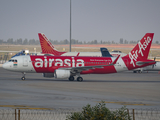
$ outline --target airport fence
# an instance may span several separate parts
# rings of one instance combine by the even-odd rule
[[[78,110],[68,110],[64,109],[48,110],[36,110],[18,109],[0,109],[0,120],[65,120],[67,115],[71,115],[71,113],[81,111],[80,109]],[[156,109],[127,109],[127,111],[131,118],[131,120],[160,120],[160,110]],[[116,109],[109,109],[112,111],[118,110]]]

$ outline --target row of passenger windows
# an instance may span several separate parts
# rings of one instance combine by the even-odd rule
[[[10,59],[9,62],[17,62],[17,60],[15,59]]]
[[[69,63],[79,63],[92,64],[109,64],[111,62],[66,62]],[[9,62],[17,62],[17,60],[15,59],[10,59]],[[53,61],[53,63],[61,63],[63,62],[57,61]],[[29,61],[32,62],[38,62],[36,61]],[[44,61],[43,60],[43,62],[44,62]],[[47,60],[47,62],[48,62],[48,61]],[[50,60],[50,62],[51,62],[51,61]]]
[[[92,64],[110,64],[110,62],[66,62],[69,63],[79,63]],[[63,63],[60,61],[52,61],[52,63]],[[41,62],[39,61],[29,61],[32,62]],[[46,61],[47,63],[50,62],[51,64],[51,61]],[[45,62],[44,60],[43,62]]]

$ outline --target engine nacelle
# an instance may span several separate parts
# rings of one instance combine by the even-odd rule
[[[71,70],[55,70],[55,74],[54,72],[55,78],[69,78],[71,74],[70,71]]]
[[[43,77],[48,77],[49,78],[54,77],[54,73],[43,73]]]

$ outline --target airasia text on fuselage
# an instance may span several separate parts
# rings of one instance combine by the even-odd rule
[[[71,57],[71,59],[69,58],[65,59],[55,58],[47,58],[47,56],[44,56],[44,59],[40,58],[36,58],[35,61],[34,65],[35,65],[36,68],[43,68],[44,67],[45,68],[54,66],[58,66],[71,67],[77,67],[84,66],[84,60],[80,59],[76,59],[75,61],[74,57]]]

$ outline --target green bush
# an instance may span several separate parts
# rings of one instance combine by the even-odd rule
[[[130,116],[128,116],[127,109],[125,106],[115,111],[111,111],[107,108],[104,106],[106,105],[102,100],[102,102],[93,107],[92,108],[90,104],[89,106],[89,104],[84,107],[83,107],[81,112],[74,112],[70,114],[72,115],[68,115],[66,120],[131,120]]]

